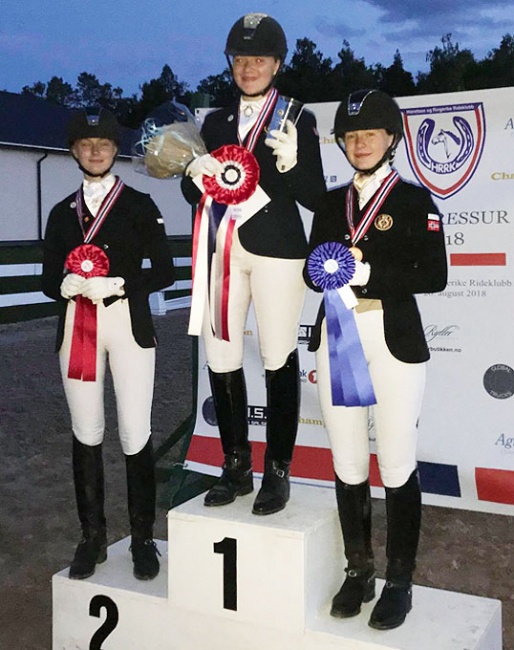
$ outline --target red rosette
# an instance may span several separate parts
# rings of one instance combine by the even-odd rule
[[[97,306],[88,299],[79,294],[76,298],[76,306],[68,370],[68,378],[86,381],[96,381],[97,329]],[[65,268],[69,271],[85,278],[99,277],[108,275],[110,265],[108,257],[100,247],[90,244],[83,244],[70,251],[65,262]]]
[[[260,174],[260,168],[255,156],[244,147],[236,145],[225,145],[212,152],[211,155],[223,164],[223,171],[215,176],[203,176],[203,184],[206,192],[218,203],[228,205],[237,205],[249,199],[255,191],[259,182]]]
[[[108,257],[100,247],[90,244],[83,244],[73,249],[68,255],[65,262],[65,268],[71,272],[79,275],[85,278],[104,276],[108,274],[110,265]]]

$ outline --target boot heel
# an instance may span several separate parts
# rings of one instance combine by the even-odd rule
[[[253,480],[253,474],[251,473],[247,480],[244,480],[241,485],[240,489],[238,491],[238,496],[243,496],[252,493],[254,489]]]
[[[374,576],[373,578],[369,580],[366,589],[363,599],[363,602],[366,603],[370,602],[375,598],[376,594],[375,585],[375,581]]]
[[[373,610],[368,625],[376,630],[388,630],[396,628],[402,625],[412,608],[412,586],[409,584],[397,584],[387,581],[382,593]]]
[[[103,547],[99,552],[98,559],[97,557],[96,564],[100,564],[104,563],[107,559],[107,547]]]

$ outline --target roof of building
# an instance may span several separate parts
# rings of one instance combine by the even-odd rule
[[[66,134],[67,125],[72,113],[70,109],[50,102],[30,94],[17,94],[5,91],[0,91],[0,146],[26,147],[41,150],[49,149],[67,151]],[[123,128],[124,135],[121,154],[130,156],[130,146],[132,138],[132,130]]]

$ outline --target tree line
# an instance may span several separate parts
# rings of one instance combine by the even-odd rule
[[[298,39],[290,61],[280,71],[276,85],[281,94],[295,97],[305,103],[339,101],[351,91],[361,88],[378,88],[393,96],[404,96],[514,86],[514,36],[507,34],[502,37],[499,47],[493,49],[479,61],[469,49],[460,49],[459,44],[452,41],[451,34],[446,34],[439,45],[426,54],[429,72],[418,72],[415,79],[410,71],[405,70],[400,52],[396,51],[391,65],[387,67],[379,63],[367,65],[364,59],[356,56],[348,41],[344,40],[336,61],[324,56],[313,41],[307,38]],[[155,108],[167,101],[174,100],[193,108],[199,105],[226,106],[234,100],[235,92],[230,71],[227,67],[220,73],[201,80],[194,92],[185,81],[179,81],[169,65],[164,65],[159,77],[140,85],[140,95],[124,96],[122,88],[113,86],[109,83],[101,83],[95,75],[85,72],[79,75],[75,87],[56,75],[46,83],[39,81],[30,86],[23,87],[22,91],[70,108],[78,108],[97,103],[114,112],[123,125],[134,128]]]

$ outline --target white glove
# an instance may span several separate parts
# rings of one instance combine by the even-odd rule
[[[351,286],[365,286],[369,280],[371,269],[369,263],[357,261],[355,263],[356,265],[355,272],[352,278],[348,284]]]
[[[83,285],[85,281],[85,278],[77,274],[73,273],[70,273],[65,276],[60,286],[60,290],[61,294],[64,298],[68,300],[77,295],[82,293],[83,289]]]
[[[265,141],[266,145],[273,149],[273,155],[277,156],[277,160],[276,165],[279,172],[284,173],[293,168],[297,163],[297,129],[291,120],[286,120],[286,131],[274,130],[270,131]]]
[[[223,171],[223,167],[222,163],[210,154],[205,154],[192,160],[192,162],[186,167],[186,174],[193,178],[200,174],[202,175],[213,176]]]
[[[86,280],[83,288],[82,295],[87,298],[96,303],[101,301],[106,298],[113,296],[124,296],[124,279],[120,277],[93,277]]]

